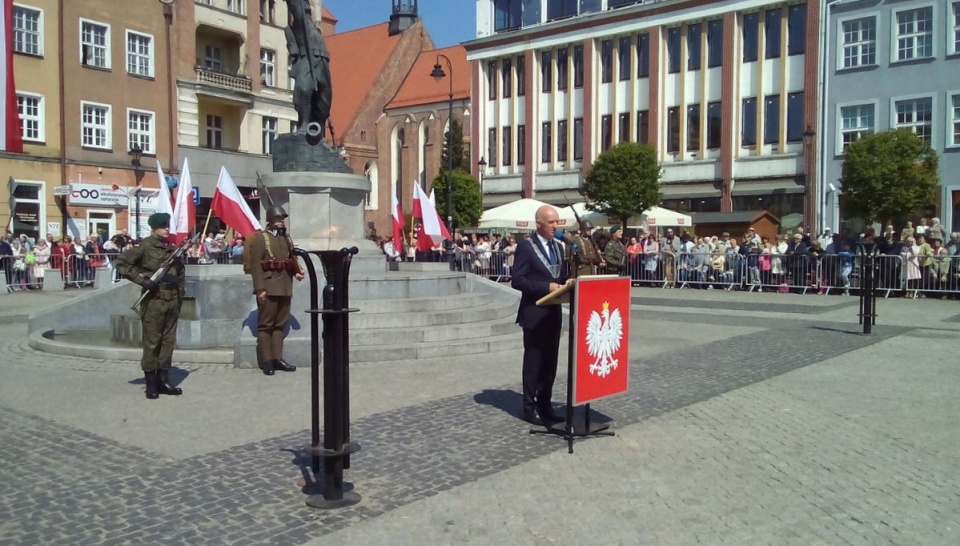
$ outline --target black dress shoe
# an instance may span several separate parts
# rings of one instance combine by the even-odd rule
[[[273,366],[275,370],[287,372],[291,372],[296,371],[297,367],[288,363],[282,359],[273,361]]]
[[[264,375],[271,376],[275,375],[274,366],[274,361],[269,360],[261,363],[260,367]]]
[[[538,426],[543,426],[544,424],[535,412],[530,411],[526,411],[522,413],[521,419],[533,425]]]
[[[546,423],[551,424],[558,423],[566,421],[566,418],[561,416],[553,411],[551,407],[551,409],[546,409],[537,412],[541,420]]]

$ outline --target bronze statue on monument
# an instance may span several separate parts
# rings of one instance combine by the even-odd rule
[[[329,65],[330,57],[322,34],[313,18],[311,0],[286,0],[291,16],[291,24],[285,28],[285,32],[291,64],[290,76],[296,81],[293,91],[293,102],[298,115],[298,134],[304,134],[312,140],[323,140],[330,115],[332,102],[332,92],[331,77]]]

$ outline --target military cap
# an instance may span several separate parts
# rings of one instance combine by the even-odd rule
[[[169,227],[170,219],[170,214],[166,213],[155,213],[149,217],[147,222],[151,229],[155,229]]]

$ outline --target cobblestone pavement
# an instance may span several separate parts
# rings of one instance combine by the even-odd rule
[[[761,310],[798,316],[747,320],[719,307],[690,306],[680,298],[653,306],[646,302],[635,312],[630,392],[594,405],[615,420],[616,437],[579,441],[571,457],[560,439],[526,434],[528,427],[518,420],[518,355],[498,353],[484,358],[353,367],[353,437],[364,446],[346,475],[363,497],[361,504],[331,513],[305,507],[305,494],[294,483],[307,472],[299,451],[308,441],[304,372],[267,379],[249,370],[204,366],[180,372],[187,395],[149,403],[134,382],[136,363],[43,356],[26,347],[22,324],[0,325],[0,427],[0,544],[223,544],[382,543],[631,544],[752,543],[955,544],[960,523],[960,484],[955,474],[960,453],[955,416],[960,409],[955,334],[922,328],[934,313],[941,321],[956,311],[942,306],[913,315],[919,327],[880,325],[873,337],[854,335],[856,323],[826,320],[847,309],[831,304],[805,311]]]

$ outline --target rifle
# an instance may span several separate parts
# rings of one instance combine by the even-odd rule
[[[265,187],[262,181],[261,176],[257,170],[255,172],[257,179],[258,191],[265,195],[270,207],[275,206],[274,202],[270,194]]]
[[[199,240],[200,234],[198,233],[189,239],[185,239],[162,263],[161,265],[149,279],[156,283],[167,273],[174,263],[186,250],[189,246]],[[149,290],[144,290],[139,299],[130,308],[139,314],[141,305],[151,291]]]

